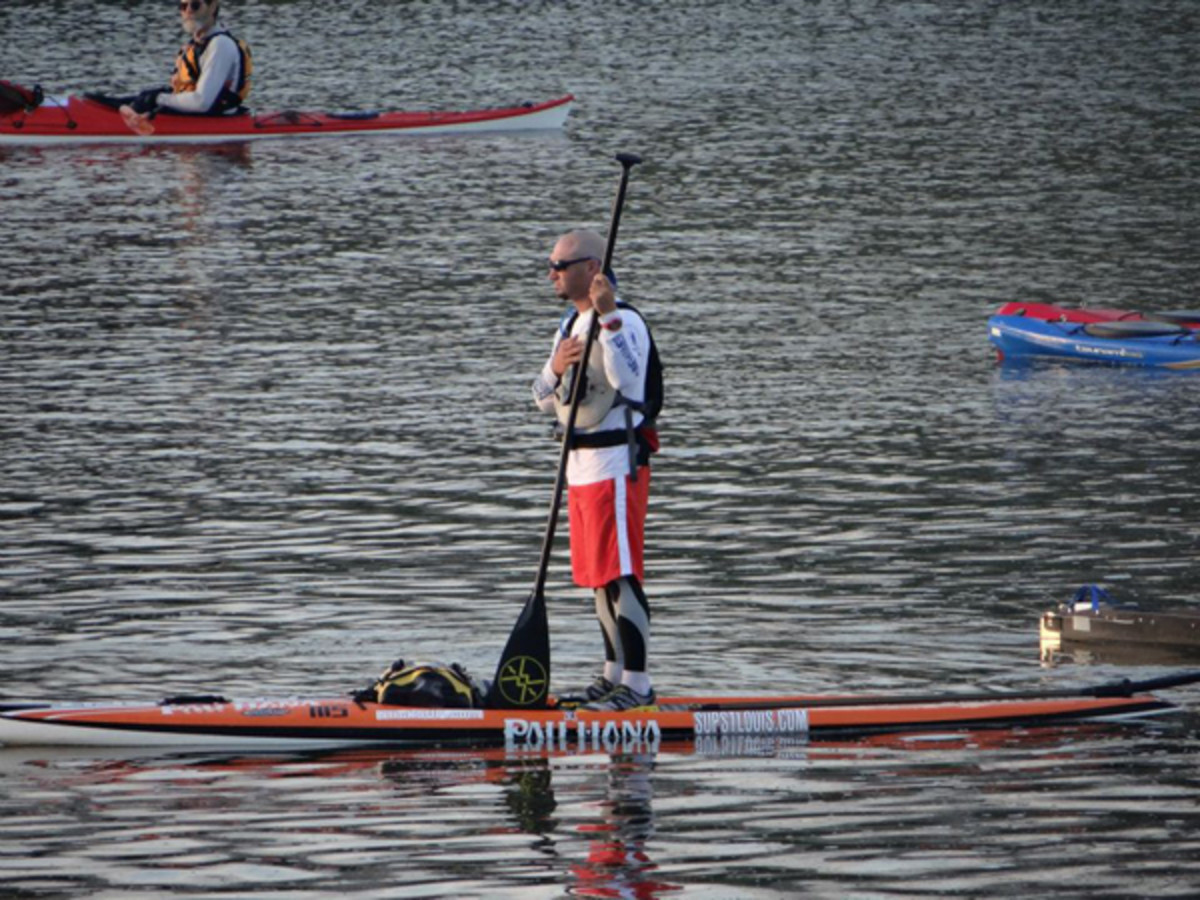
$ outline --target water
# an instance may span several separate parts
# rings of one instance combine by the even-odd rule
[[[1089,581],[1150,608],[1192,603],[1200,551],[1194,378],[1103,368],[998,369],[985,339],[985,315],[1007,299],[1146,308],[1196,305],[1198,17],[1189,4],[1140,2],[677,4],[321,4],[230,2],[225,14],[256,50],[256,108],[468,107],[576,93],[580,100],[563,134],[289,143],[215,149],[57,148],[0,150],[0,442],[0,677],[5,697],[135,698],[210,689],[240,695],[346,692],[402,654],[457,660],[486,676],[534,578],[556,452],[527,398],[558,313],[543,268],[555,236],[574,225],[605,226],[622,150],[640,152],[616,255],[624,296],[649,314],[668,366],[668,405],[651,509],[649,567],[656,682],[673,690],[923,690],[973,686],[1042,688],[1161,674],[1163,664],[1067,657],[1056,667],[1039,662],[1037,615]],[[0,870],[8,892],[26,896],[608,896],[1193,895],[1197,881],[1197,720],[1189,716],[1148,727],[822,745],[670,748],[655,759],[431,754],[251,759],[0,752]],[[155,84],[177,41],[173,13],[147,1],[93,7],[8,0],[0,9],[2,75],[59,93]],[[557,682],[588,678],[599,647],[587,599],[569,584],[562,545],[549,580]]]

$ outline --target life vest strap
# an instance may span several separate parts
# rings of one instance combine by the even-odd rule
[[[630,439],[625,429],[610,429],[605,431],[576,434],[572,441],[572,449],[600,449],[626,445]],[[657,430],[647,425],[639,425],[633,432],[636,445],[636,466],[648,465],[651,455],[658,452],[660,444]],[[555,439],[562,440],[562,434],[558,432]]]

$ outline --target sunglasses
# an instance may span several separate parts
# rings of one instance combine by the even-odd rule
[[[549,268],[555,272],[563,272],[575,264],[595,259],[595,257],[587,256],[563,260],[549,260]]]
[[[190,9],[193,13],[199,11],[203,6],[207,5],[206,0],[191,0],[191,2],[181,2],[179,6],[180,11],[184,12]]]

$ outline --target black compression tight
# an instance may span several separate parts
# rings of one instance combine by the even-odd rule
[[[595,591],[596,616],[604,636],[606,667],[610,680],[618,681],[612,675],[618,670],[642,673],[646,672],[650,632],[650,610],[646,596],[636,576],[624,576]]]

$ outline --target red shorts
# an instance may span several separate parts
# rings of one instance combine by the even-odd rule
[[[638,480],[633,482],[627,477],[568,487],[568,499],[572,572],[575,583],[581,587],[600,588],[621,576],[636,575],[640,582],[644,580],[644,526],[649,494],[650,471],[647,466],[638,469]]]

